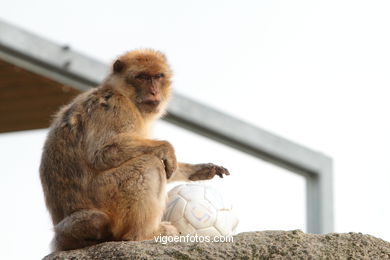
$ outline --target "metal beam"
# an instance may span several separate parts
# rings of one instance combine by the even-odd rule
[[[213,139],[264,160],[290,170],[305,177],[306,183],[307,231],[311,233],[327,233],[333,231],[333,195],[332,160],[327,156],[264,130],[178,94],[174,93],[165,120],[172,123]],[[109,70],[107,65],[78,53],[65,46],[61,46],[33,34],[0,21],[0,59],[7,61],[36,73],[81,90],[86,90],[99,84],[107,74]]]

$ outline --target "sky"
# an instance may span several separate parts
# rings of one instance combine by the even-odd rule
[[[74,49],[107,63],[125,51],[142,47],[151,47],[165,52],[174,71],[174,86],[175,91],[315,150],[322,152],[333,158],[334,164],[335,232],[362,232],[390,241],[390,210],[387,201],[390,196],[390,166],[388,157],[390,148],[389,96],[390,90],[390,1],[335,0],[323,1],[314,0],[280,1],[119,1],[96,1],[2,0],[0,19],[26,29],[61,44],[68,44]],[[305,229],[305,184],[303,178],[279,168],[164,122],[158,122],[154,130],[156,138],[168,140],[175,146],[179,160],[189,162],[213,162],[223,165],[233,174],[224,180],[214,180],[209,182],[231,199],[240,217],[239,232],[255,230],[278,230]],[[4,259],[40,258],[49,252],[48,245],[52,236],[49,216],[46,212],[38,176],[39,159],[46,129],[0,135],[0,153],[1,163],[0,202],[2,206],[1,222],[6,223],[0,243],[6,247],[0,254]],[[20,241],[28,241],[24,250],[20,250]]]

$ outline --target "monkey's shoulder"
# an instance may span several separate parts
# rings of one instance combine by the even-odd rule
[[[74,133],[79,135],[94,128],[94,132],[102,132],[111,130],[126,129],[139,117],[135,112],[134,114],[135,109],[131,107],[132,103],[127,98],[117,91],[109,86],[102,86],[83,93],[78,96],[69,104],[65,106],[58,112],[52,125],[52,127],[58,131],[65,132],[68,134]]]
[[[102,110],[108,110],[113,102],[115,102],[113,97],[114,95],[113,91],[105,89],[104,90],[97,88],[81,94],[76,97],[72,102],[65,106],[60,109],[55,118],[63,122],[62,123],[61,126],[71,126],[76,124],[77,118],[81,118],[86,119],[93,115],[93,114]]]

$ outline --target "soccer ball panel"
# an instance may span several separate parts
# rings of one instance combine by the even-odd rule
[[[177,195],[180,191],[182,189],[186,186],[184,185],[180,185],[176,186],[169,191],[168,193],[168,197],[171,198],[172,198]]]
[[[185,217],[195,228],[199,229],[208,227],[213,225],[215,221],[216,215],[216,209],[208,202],[204,200],[200,201],[189,201],[186,206],[185,213]]]
[[[180,219],[184,214],[187,202],[185,199],[180,196],[175,196],[171,198],[168,201],[163,218],[164,220],[168,220],[169,221],[174,222]]]
[[[179,195],[180,195],[184,198],[189,201],[192,200],[200,199],[204,199],[204,197],[205,191],[203,186],[202,185],[188,184],[179,191]]]
[[[238,219],[236,215],[231,211],[226,210],[222,210],[217,212],[217,218],[216,222],[214,226],[222,235],[226,236],[233,235],[235,231],[235,227],[236,227],[238,223]]]
[[[205,199],[211,203],[217,210],[224,209],[229,209],[232,207],[225,204],[227,203],[224,203],[224,200],[221,194],[216,190],[210,187],[207,187],[205,190]]]

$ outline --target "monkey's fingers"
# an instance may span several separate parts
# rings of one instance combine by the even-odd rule
[[[217,175],[221,178],[223,178],[223,175],[230,175],[229,171],[225,168],[221,166],[217,166],[216,169],[216,175]]]

